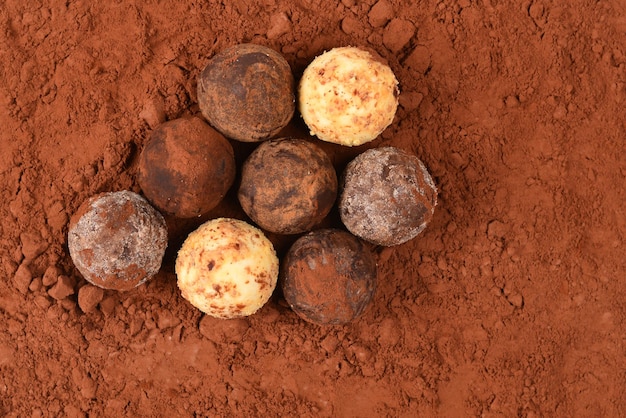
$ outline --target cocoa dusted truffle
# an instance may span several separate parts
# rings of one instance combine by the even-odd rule
[[[131,289],[145,282],[159,271],[168,241],[166,224],[162,215],[156,210],[141,196],[131,191],[120,191],[96,195],[82,204],[70,220],[68,238],[68,244],[70,255],[76,267],[87,281],[98,287],[123,291]]]
[[[432,218],[437,201],[437,189],[425,166],[416,156],[394,147],[382,147],[368,150],[359,155],[346,166],[340,187],[339,208],[341,219],[347,229],[355,235],[372,243],[384,246],[392,246],[404,243],[420,234]]]
[[[229,138],[246,142],[256,142],[265,140],[275,136],[289,123],[295,111],[295,82],[289,65],[283,56],[268,47],[252,44],[238,44],[219,53],[212,58],[198,77],[197,93],[200,110],[209,123]]]
[[[324,150],[315,144],[302,139],[279,139],[265,142],[259,145],[244,163],[238,197],[243,209],[254,222],[267,231],[283,234],[295,234],[308,231],[324,219],[335,203],[338,185],[337,175],[330,159]]]
[[[282,288],[285,299],[292,309],[305,320],[319,325],[339,325],[349,323],[362,314],[370,302],[375,292],[377,277],[377,266],[371,253],[362,241],[347,232],[337,229],[323,229],[308,233],[297,240],[288,251],[283,261],[281,273]]]
[[[182,218],[197,217],[209,211],[219,204],[234,181],[236,168],[233,148],[225,137],[197,117],[176,119],[162,124],[154,129],[139,158],[138,182],[145,196],[161,211]]]

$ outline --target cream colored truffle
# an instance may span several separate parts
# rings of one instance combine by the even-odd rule
[[[357,146],[373,140],[381,134],[393,121],[398,103],[398,82],[390,67],[377,60],[367,51],[354,47],[338,47],[324,53],[314,59],[305,70],[299,85],[299,106],[300,112],[311,133],[322,140],[348,146]]]
[[[218,218],[205,223],[188,236],[178,253],[175,266],[179,288],[183,297],[204,313],[219,318],[234,318],[252,315],[269,300],[276,286],[279,267],[279,262],[272,244],[262,231],[243,221],[226,218]]]

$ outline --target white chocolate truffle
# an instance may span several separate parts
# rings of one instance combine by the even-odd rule
[[[187,237],[178,253],[175,266],[179,288],[183,297],[204,313],[219,318],[234,318],[252,315],[269,300],[276,286],[278,276],[279,262],[272,244],[262,231],[243,221],[227,218],[218,218],[204,223]]]
[[[324,53],[315,58],[305,70],[299,84],[299,110],[311,134],[325,141],[348,146],[357,146],[373,140],[381,134],[393,121],[398,104],[398,82],[390,67],[377,60],[367,51],[354,47],[338,47]]]

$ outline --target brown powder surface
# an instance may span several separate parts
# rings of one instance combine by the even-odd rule
[[[291,308],[305,320],[321,325],[343,325],[353,321],[366,310],[376,291],[377,265],[369,247],[362,241],[344,230],[327,228],[316,230],[299,238],[291,247],[283,258],[279,280],[284,298]]]
[[[266,230],[282,234],[297,234],[312,230],[325,219],[334,206],[337,197],[338,181],[336,172],[330,159],[324,149],[316,145],[316,141],[308,141],[296,138],[282,138],[266,141],[257,147],[241,166],[240,173],[241,179],[237,194],[241,207],[255,223]]]
[[[622,1],[531,1],[465,0],[406,2],[398,0],[322,2],[318,0],[82,2],[4,0],[0,5],[0,181],[0,417],[244,416],[359,417],[542,417],[626,417],[626,256],[626,206],[624,145],[626,134],[626,11]],[[358,321],[346,326],[321,327],[306,323],[289,310],[279,293],[256,315],[232,321],[211,320],[183,300],[176,287],[172,253],[155,279],[127,293],[81,291],[85,283],[71,263],[67,249],[67,221],[83,201],[101,191],[137,190],[137,157],[152,129],[160,122],[198,113],[195,78],[213,54],[241,41],[263,44],[283,53],[297,78],[317,54],[336,46],[354,45],[373,50],[389,63],[400,83],[400,106],[393,124],[368,147],[390,145],[415,153],[427,166],[441,192],[433,220],[418,238],[400,246],[378,250],[379,285],[371,306]],[[169,222],[171,248],[178,248],[187,233],[211,216],[243,216],[231,192],[224,203],[202,219]],[[338,167],[362,150],[325,146]],[[239,164],[251,148],[242,145],[235,150]],[[297,116],[290,130],[305,131]]]

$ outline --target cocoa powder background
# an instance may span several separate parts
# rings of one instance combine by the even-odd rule
[[[0,231],[0,415],[9,417],[164,416],[511,417],[626,417],[626,322],[625,191],[626,9],[620,0],[584,1],[426,0],[409,5],[398,0],[323,2],[318,0],[86,2],[4,0],[0,6]],[[227,322],[204,316],[179,296],[172,267],[173,257],[183,237],[203,220],[219,214],[243,216],[236,204],[226,202],[204,219],[185,221],[170,220],[170,249],[161,272],[153,281],[127,293],[101,292],[87,285],[70,262],[66,245],[68,219],[83,201],[100,191],[136,190],[137,156],[152,129],[160,122],[198,113],[195,79],[210,56],[241,41],[273,47],[287,58],[297,79],[315,55],[336,46],[353,45],[374,50],[387,60],[401,84],[400,106],[394,123],[371,146],[392,145],[415,153],[428,166],[441,192],[433,221],[419,238],[397,247],[377,250],[380,283],[372,305],[356,323],[339,327],[317,327],[299,319],[277,294],[257,315]],[[363,149],[327,148],[338,168]],[[238,162],[252,149],[238,147]],[[298,116],[289,129],[303,132]],[[274,238],[281,253],[289,242]]]

